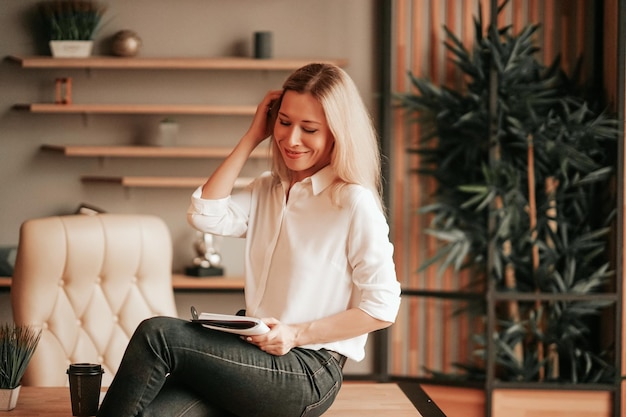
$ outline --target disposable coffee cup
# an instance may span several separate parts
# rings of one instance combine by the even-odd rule
[[[102,376],[104,372],[100,364],[80,363],[70,364],[67,372],[69,380],[72,411],[72,416],[95,416],[98,410]]]

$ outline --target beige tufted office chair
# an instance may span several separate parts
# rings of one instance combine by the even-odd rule
[[[30,324],[42,327],[42,337],[22,381],[22,385],[53,386],[66,386],[68,382],[66,371],[70,363],[81,362],[101,363],[104,369],[103,385],[109,385],[118,367],[130,337],[139,323],[145,318],[156,315],[177,316],[171,281],[172,246],[168,228],[160,218],[146,215],[99,214],[95,215],[71,215],[28,220],[22,224],[11,291],[11,297],[14,320],[17,324]]]

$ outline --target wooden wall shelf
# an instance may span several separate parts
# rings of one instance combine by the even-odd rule
[[[255,114],[257,106],[228,105],[188,105],[180,104],[176,105],[170,104],[64,104],[42,103],[33,103],[29,104],[17,104],[13,107],[18,110],[24,110],[33,113],[70,114],[157,114],[180,115],[208,115],[231,116],[251,116]]]
[[[288,71],[294,70],[311,62],[317,62],[332,63],[339,66],[346,66],[348,62],[346,59],[284,58],[270,59],[257,59],[241,57],[141,57],[125,58],[109,56],[94,56],[86,58],[55,58],[48,56],[8,56],[10,60],[18,63],[22,68],[49,69],[139,69],[198,70],[266,70],[277,71],[281,70]]]
[[[45,144],[41,146],[42,150],[61,153],[65,156],[72,157],[105,157],[154,158],[224,158],[228,156],[233,148],[181,146],[164,147],[156,146],[109,146],[61,145]],[[269,149],[264,149],[255,149],[250,156],[252,158],[268,158]]]
[[[124,187],[135,188],[195,188],[201,185],[206,181],[207,177],[169,177],[147,176],[109,176],[85,175],[81,177],[81,181],[87,183],[102,183],[117,184]],[[235,183],[235,188],[242,188],[249,184],[254,179],[250,178],[238,178]]]
[[[175,290],[204,290],[209,291],[213,290],[218,291],[236,291],[243,290],[244,286],[244,279],[241,277],[221,277],[199,278],[174,273],[172,276],[172,285]],[[5,288],[9,289],[11,286],[12,277],[0,277],[0,288]]]
[[[35,69],[50,70],[49,77],[57,78],[62,71],[51,71],[56,70],[90,71],[95,70],[149,71],[157,70],[276,71],[292,71],[312,62],[330,63],[344,68],[349,60],[327,58],[259,59],[236,57],[137,57],[127,58],[108,56],[94,56],[86,58],[55,58],[48,56],[25,56],[13,55],[5,58],[23,69]],[[253,116],[258,105],[223,105],[191,104],[77,103],[65,97],[71,104],[41,103],[30,103],[14,104],[13,109],[35,114],[58,115],[66,114],[87,115],[157,115]],[[160,147],[156,146],[74,145],[39,144],[41,150],[58,153],[66,157],[165,158],[205,158],[224,159],[230,154],[231,148],[196,146],[182,146]],[[81,175],[81,182],[95,184],[110,184],[131,188],[195,188],[206,182],[206,177],[128,176],[115,172],[110,175]],[[228,278],[197,278],[174,275],[174,290],[243,290],[243,279],[235,280]],[[269,157],[267,146],[254,151],[250,157],[260,159]],[[239,178],[235,183],[235,187],[240,188],[249,184],[254,178]],[[10,288],[11,277],[0,277],[0,288]],[[171,76],[186,76],[179,73]]]
[[[232,290],[239,291],[243,291],[244,287],[244,277],[204,277],[200,278],[187,276],[182,274],[173,274],[172,281],[173,279],[173,288],[176,290],[215,290],[228,291]]]

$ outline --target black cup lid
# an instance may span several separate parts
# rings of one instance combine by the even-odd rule
[[[97,375],[103,373],[102,368],[100,364],[82,363],[75,363],[69,365],[69,369],[67,371],[68,374],[83,375]]]

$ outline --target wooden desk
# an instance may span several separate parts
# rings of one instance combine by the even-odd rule
[[[356,383],[345,382],[334,404],[324,417],[379,417],[383,416],[404,417],[422,417],[402,391],[396,384]],[[72,417],[69,388],[65,387],[22,387],[19,396],[16,408],[6,414],[7,417]]]

